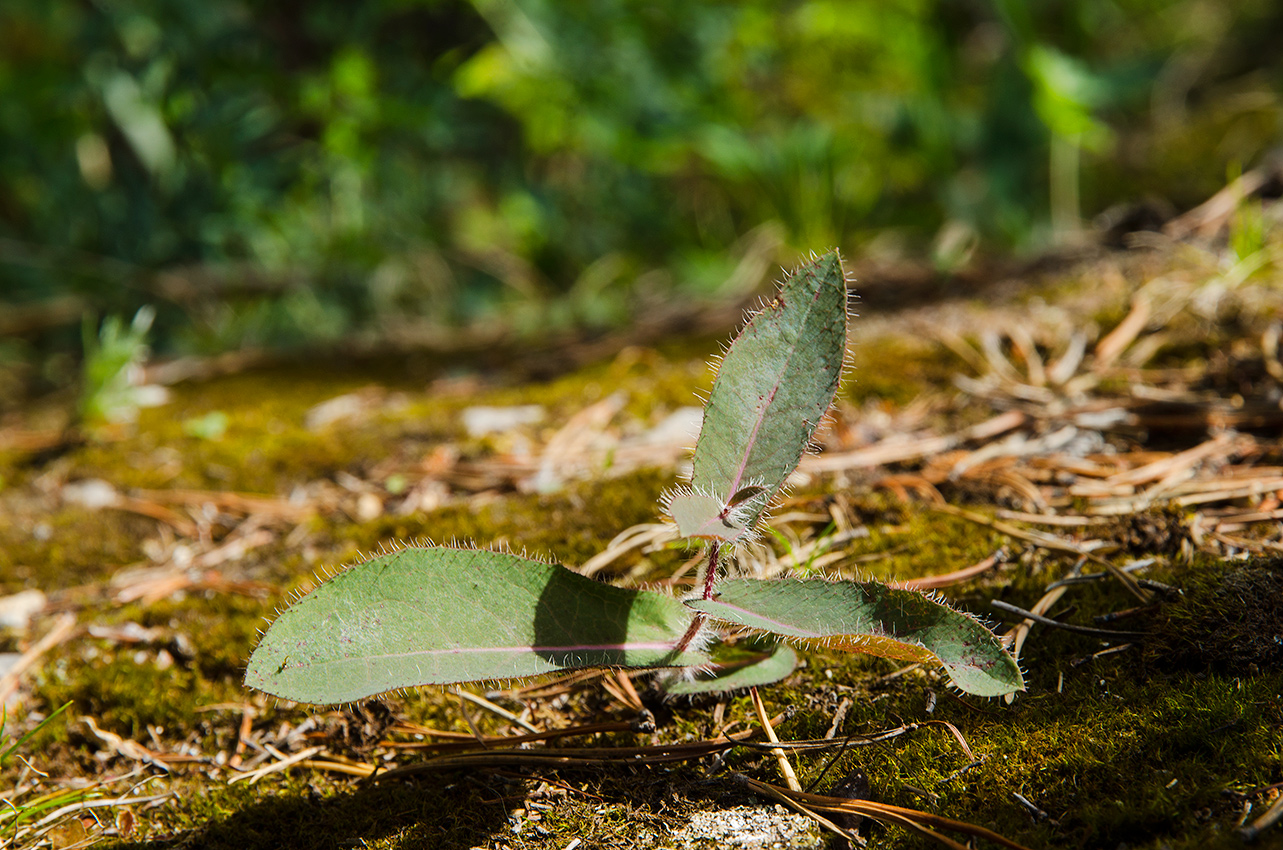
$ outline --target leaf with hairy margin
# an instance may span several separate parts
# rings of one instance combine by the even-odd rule
[[[786,279],[778,295],[749,321],[726,353],[708,401],[694,456],[691,486],[670,494],[665,502],[682,535],[734,542],[750,530],[788,477],[795,470],[820,421],[831,405],[840,380],[846,351],[847,289],[839,255],[832,251],[804,265]]]
[[[678,600],[656,592],[616,588],[579,575],[563,567],[495,551],[443,548],[409,548],[377,557],[342,572],[295,603],[276,619],[250,658],[245,684],[287,700],[318,704],[343,703],[411,686],[518,678],[577,668],[602,666],[637,668],[702,665],[708,656],[689,648],[677,654],[673,649],[691,623],[691,614]]]
[[[719,651],[720,647],[714,647],[711,653],[713,661],[691,679],[683,679],[664,686],[665,692],[670,695],[691,695],[707,693],[719,693],[780,682],[797,668],[799,660],[795,651],[785,643],[779,643],[762,651],[734,647],[727,651]]]
[[[915,591],[893,589],[879,583],[789,579],[767,580],[730,579],[719,582],[715,600],[685,600],[686,607],[728,622],[789,637],[822,641],[825,646],[913,661],[935,660],[943,665],[955,685],[965,692],[983,696],[999,696],[1025,689],[1020,669],[992,632],[974,618]]]

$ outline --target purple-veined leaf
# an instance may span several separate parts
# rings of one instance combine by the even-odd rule
[[[955,685],[965,692],[985,696],[998,696],[1024,689],[1020,668],[991,631],[974,618],[915,591],[893,589],[879,583],[789,579],[767,580],[732,579],[719,582],[715,600],[686,600],[685,605],[717,619],[794,638],[820,641],[826,646],[912,661],[937,661],[943,665]]]
[[[778,295],[749,321],[726,353],[708,401],[693,460],[691,486],[670,494],[666,504],[683,536],[732,541],[741,537],[752,527],[798,463],[836,392],[844,363],[847,327],[847,290],[839,256],[834,250],[801,267],[785,280]]]

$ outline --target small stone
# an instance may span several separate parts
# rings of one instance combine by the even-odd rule
[[[61,493],[63,501],[69,504],[79,505],[90,510],[97,510],[114,505],[119,501],[119,495],[114,487],[110,482],[100,479],[86,479],[86,480],[69,483],[64,486]]]
[[[33,616],[44,608],[47,600],[44,594],[36,589],[28,589],[21,592],[0,598],[0,628],[6,628],[20,631],[25,629]]]
[[[490,433],[507,431],[523,425],[539,423],[545,416],[544,408],[539,405],[520,405],[508,407],[475,406],[465,409],[462,414],[463,424],[470,437],[478,437]]]
[[[341,395],[318,404],[307,411],[304,418],[305,426],[309,431],[318,431],[336,422],[357,416],[369,405],[368,395],[357,392]]]
[[[675,850],[688,850],[710,847],[748,848],[752,850],[818,850],[824,846],[824,839],[817,825],[807,817],[789,812],[781,807],[740,806],[727,809],[694,813],[688,825],[675,833],[661,846]]]
[[[383,501],[377,494],[370,492],[364,492],[358,498],[356,511],[358,520],[362,522],[372,521],[383,514]]]

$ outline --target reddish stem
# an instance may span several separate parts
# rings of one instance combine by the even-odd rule
[[[679,654],[685,650],[702,627],[707,617],[702,613],[696,613],[690,625],[685,633],[675,646],[674,653]]]
[[[704,583],[703,600],[713,600],[713,586],[715,581],[718,564],[719,546],[719,541],[713,541],[710,545],[709,561]]]
[[[704,583],[703,599],[710,601],[713,597],[713,587],[718,566],[719,542],[715,541],[710,544],[709,560]],[[706,616],[702,613],[696,613],[690,625],[685,633],[675,646],[675,652],[679,653],[685,650],[706,621]]]

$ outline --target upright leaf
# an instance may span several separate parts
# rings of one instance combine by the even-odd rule
[[[691,488],[669,495],[668,508],[683,536],[733,541],[751,528],[797,464],[834,397],[843,367],[847,333],[846,286],[839,256],[835,250],[807,264],[786,279],[777,297],[751,319],[727,351],[708,401],[695,452]]]
[[[493,551],[446,548],[409,548],[372,559],[343,572],[291,606],[270,627],[250,659],[245,680],[248,686],[294,701],[322,704],[352,701],[391,690],[421,685],[522,677],[573,668],[600,666],[647,667],[700,665],[708,659],[701,652],[673,650],[691,622],[691,614],[677,600],[659,593],[611,587],[557,566]]]
[[[733,579],[720,582],[715,600],[689,600],[684,604],[693,609],[735,624],[795,638],[823,640],[826,646],[912,661],[939,660],[956,686],[965,692],[985,696],[998,696],[1024,689],[1020,668],[992,633],[974,618],[937,602],[916,591],[892,589],[878,583],[834,582],[819,580],[780,579],[768,581]]]

